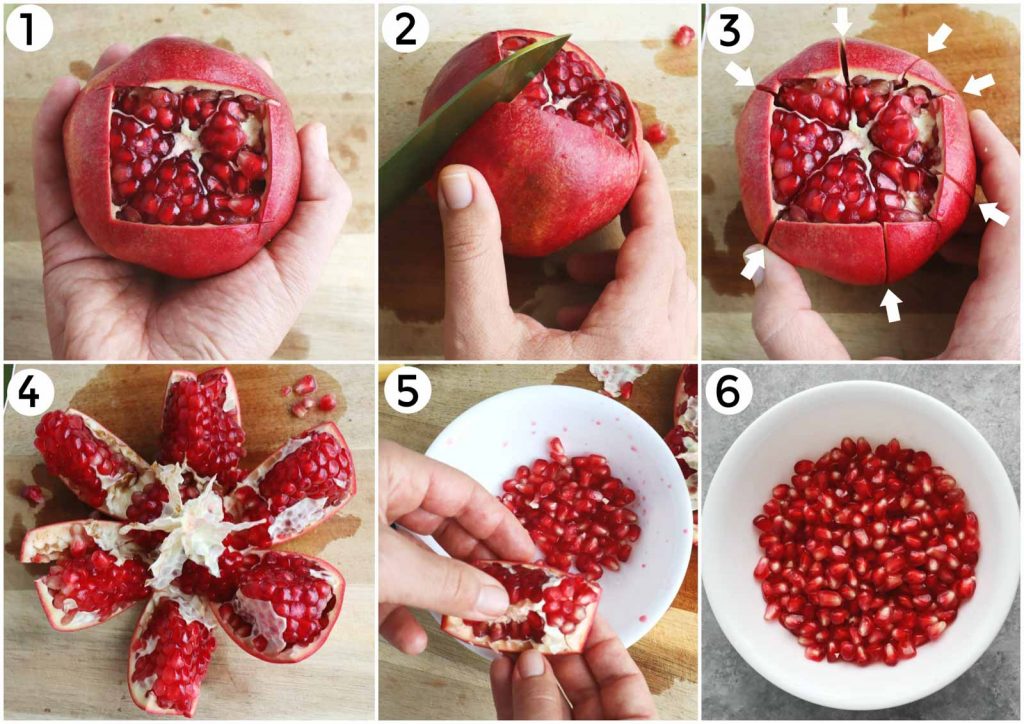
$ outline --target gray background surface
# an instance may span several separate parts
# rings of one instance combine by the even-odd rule
[[[844,711],[815,705],[788,694],[763,678],[744,661],[722,632],[702,591],[702,719],[1020,719],[1020,599],[1019,590],[1011,611],[998,636],[974,666],[949,685],[922,700],[895,708],[865,712]],[[767,365],[731,365],[744,369],[753,383],[754,397],[748,408],[735,416],[723,416],[702,404],[701,453],[704,494],[730,444],[753,421],[772,406],[795,393],[833,381],[867,379],[892,382],[920,390],[949,405],[978,429],[1001,459],[1019,501],[1020,373],[1017,365],[945,365],[929,364],[853,365],[775,364]],[[701,365],[704,380],[723,365]]]

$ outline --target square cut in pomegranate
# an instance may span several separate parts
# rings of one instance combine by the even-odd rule
[[[209,89],[187,86],[178,91],[144,86],[114,88],[110,121],[110,167],[111,199],[118,219],[131,222],[168,225],[219,225],[252,223],[257,219],[266,187],[268,166],[263,124],[266,114],[266,102],[250,94],[237,95],[231,89]]]

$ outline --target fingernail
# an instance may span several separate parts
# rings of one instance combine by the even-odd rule
[[[535,649],[528,649],[518,656],[517,669],[522,678],[530,678],[543,675],[545,668],[545,663],[543,655]]]
[[[765,269],[763,266],[756,269],[751,280],[755,288],[759,287],[764,282]],[[747,248],[743,253],[744,264],[746,264],[748,257],[755,252],[766,249],[767,248],[760,244],[754,244]]]
[[[326,127],[322,124],[318,123],[312,126],[312,146],[313,150],[320,159],[329,160],[329,148],[328,144],[327,131]]]
[[[464,172],[443,173],[439,178],[439,185],[447,206],[451,209],[464,209],[472,203],[473,197],[473,188],[468,174]]]
[[[503,587],[493,586],[484,586],[479,593],[476,603],[476,610],[480,613],[490,617],[495,617],[503,615],[507,610],[509,606],[509,601],[507,592]]]

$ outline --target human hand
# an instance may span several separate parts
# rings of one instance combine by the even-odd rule
[[[978,276],[966,294],[947,346],[937,359],[997,360],[1018,358],[1020,353],[1019,314],[1020,280],[1019,153],[982,110],[974,110],[969,117],[973,141],[980,169],[979,180],[987,200],[998,202],[998,207],[1011,217],[1006,227],[989,222],[982,236],[978,265]],[[766,265],[755,276],[753,327],[756,337],[770,358],[802,360],[849,359],[848,351],[823,318],[813,308],[796,268],[761,245],[755,245],[744,251],[744,257],[759,249],[766,250]]]
[[[653,150],[644,142],[643,173],[622,221],[627,236],[619,251],[578,254],[568,260],[568,274],[579,283],[605,286],[593,307],[570,307],[559,310],[558,323],[568,331],[548,329],[527,315],[515,313],[510,304],[500,233],[501,224],[497,206],[484,177],[469,165],[447,166],[438,176],[438,200],[444,231],[445,261],[445,292],[444,347],[448,359],[683,359],[696,355],[696,288],[687,275],[685,253],[677,238],[668,186]]]
[[[528,561],[535,551],[533,540],[511,512],[473,479],[449,466],[426,457],[387,440],[381,440],[379,454],[378,526],[379,530],[379,617],[381,635],[401,651],[414,655],[425,650],[427,636],[406,605],[477,620],[494,618],[504,614],[509,605],[507,592],[499,582],[463,560],[494,559]],[[452,558],[442,557],[408,536],[389,527],[394,522],[415,533],[432,536]]]
[[[79,223],[72,203],[63,150],[63,122],[80,89],[75,77],[58,78],[45,96],[36,119],[33,152],[36,211],[43,252],[43,280],[49,337],[55,359],[266,359],[277,349],[314,290],[351,206],[351,193],[329,158],[326,128],[320,123],[307,124],[298,134],[302,163],[299,197],[290,221],[267,246],[241,267],[223,275],[196,281],[177,280],[112,258],[93,243]],[[125,58],[132,49],[119,43],[106,49],[95,66],[94,74]],[[269,74],[269,64],[256,60]]]
[[[595,621],[582,653],[545,657],[534,649],[524,652],[515,660],[505,655],[492,662],[490,677],[497,718],[523,720],[552,720],[653,719],[657,717],[654,702],[644,676],[610,626],[599,615]]]

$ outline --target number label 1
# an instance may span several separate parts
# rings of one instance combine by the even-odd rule
[[[37,5],[21,5],[14,9],[7,17],[5,28],[7,38],[11,45],[24,52],[33,52],[41,49],[48,45],[53,35],[53,21],[47,10]]]

